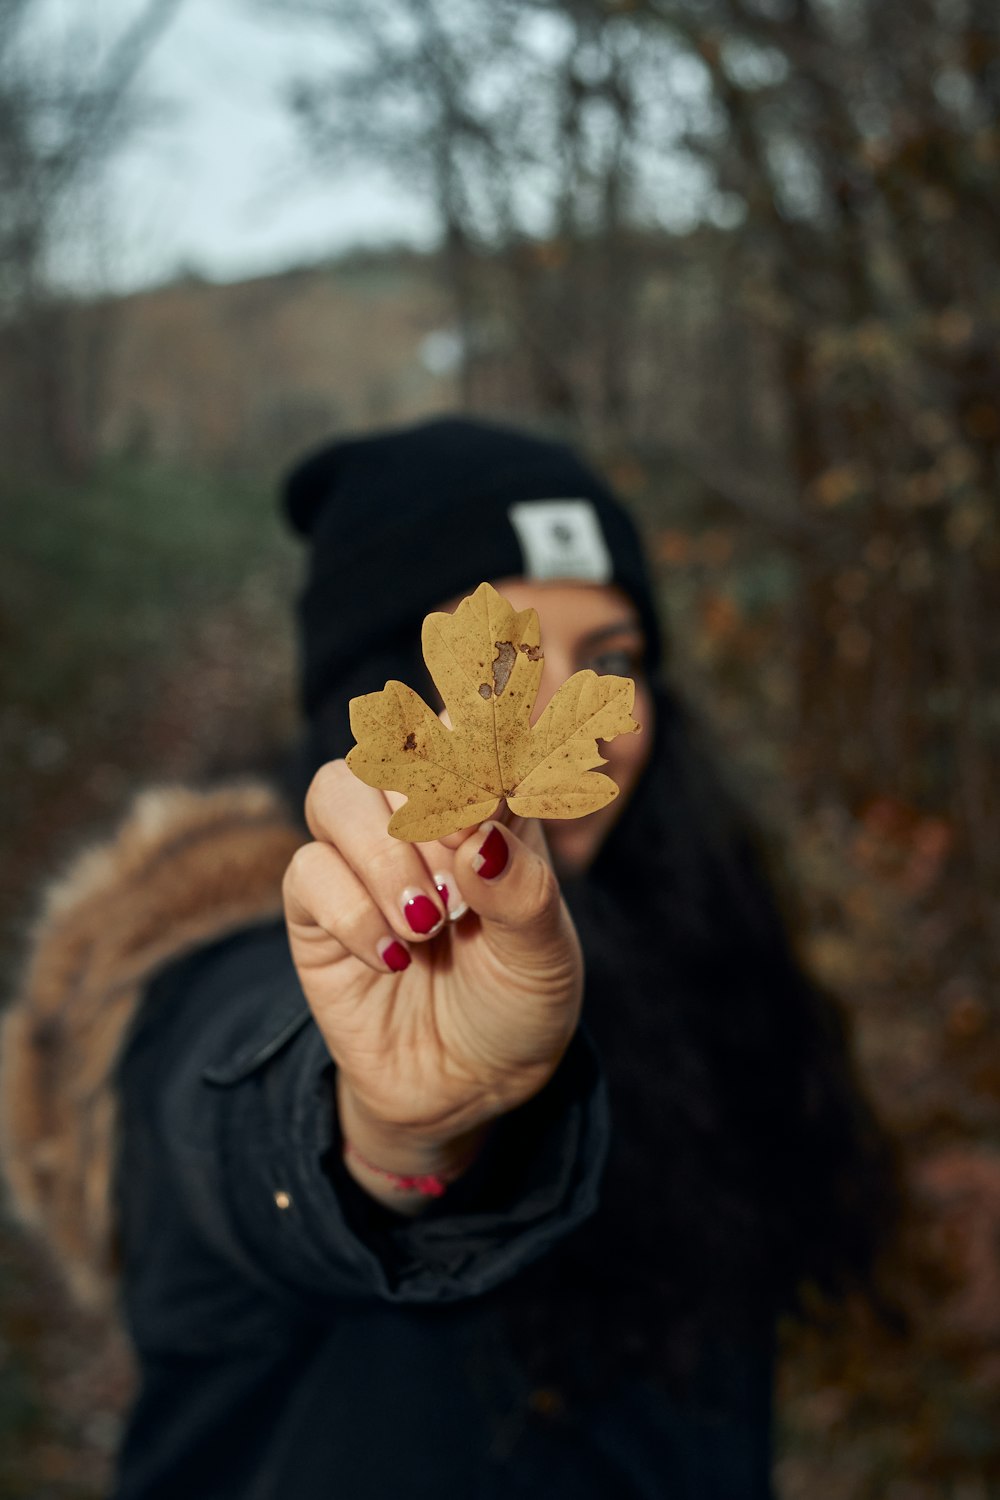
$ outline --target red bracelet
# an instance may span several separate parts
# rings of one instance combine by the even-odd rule
[[[444,1195],[449,1183],[441,1176],[432,1174],[414,1175],[401,1175],[379,1167],[367,1160],[350,1141],[345,1141],[344,1145],[345,1155],[350,1154],[364,1167],[385,1179],[395,1188],[400,1191],[415,1191],[423,1196],[438,1198]]]

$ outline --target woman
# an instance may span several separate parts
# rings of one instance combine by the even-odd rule
[[[287,484],[288,515],[313,546],[302,612],[306,738],[290,780],[307,832],[262,788],[148,798],[112,846],[89,857],[52,899],[24,1000],[7,1026],[5,1097],[10,1175],[25,1213],[43,1221],[86,1291],[107,1230],[103,1171],[115,1140],[114,1230],[121,1248],[123,1303],[143,1379],[119,1462],[118,1500],[175,1496],[514,1497],[767,1497],[774,1321],[809,1283],[831,1293],[865,1279],[888,1197],[884,1146],[853,1081],[838,1014],[798,970],[752,847],[663,676],[655,607],[636,531],[603,482],[563,446],[485,424],[452,419],[336,445],[302,464]],[[633,676],[641,733],[602,746],[621,795],[595,815],[543,825],[504,815],[432,845],[406,845],[385,833],[394,798],[359,783],[346,768],[349,699],[397,677],[434,699],[419,656],[419,624],[430,608],[451,607],[485,578],[540,615],[545,662],[537,708],[578,667]]]

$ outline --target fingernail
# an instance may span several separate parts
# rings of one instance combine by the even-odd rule
[[[443,924],[443,916],[431,899],[425,893],[413,888],[407,888],[402,894],[402,906],[404,915],[410,928],[419,935],[428,935]]]
[[[509,849],[506,839],[496,824],[483,824],[480,830],[488,827],[490,831],[472,861],[473,870],[486,879],[493,879],[500,875],[507,865],[509,857]]]
[[[411,956],[403,944],[396,939],[382,938],[377,945],[377,952],[390,971],[395,972],[402,972],[411,964]]]
[[[436,888],[448,914],[449,920],[453,922],[457,920],[467,912],[469,906],[463,901],[452,908],[450,904],[450,889],[448,883],[449,876],[439,873],[434,876]]]

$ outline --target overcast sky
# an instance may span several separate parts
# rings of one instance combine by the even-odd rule
[[[335,176],[312,165],[281,94],[294,74],[313,74],[342,53],[346,42],[321,21],[294,22],[268,15],[262,0],[186,0],[147,59],[136,92],[153,107],[144,128],[130,134],[110,168],[104,197],[91,192],[76,206],[57,270],[77,287],[125,291],[192,272],[217,280],[231,280],[309,263],[353,247],[403,240],[425,246],[434,241],[434,217],[418,195],[364,167]],[[695,160],[662,148],[644,164],[657,206],[656,221],[678,232],[691,227],[700,217],[726,215],[724,198],[708,195]],[[76,63],[76,42],[66,43],[84,15],[87,35],[99,29],[109,44],[144,10],[148,0],[36,0],[30,13],[36,30]],[[664,144],[681,135],[693,108],[704,107],[704,86],[697,68],[679,52],[664,77],[659,121]]]
[[[280,96],[281,85],[296,67],[314,68],[326,53],[333,55],[335,41],[324,28],[283,25],[257,18],[248,0],[188,0],[147,61],[140,83],[162,106],[161,116],[118,156],[109,176],[108,233],[101,257],[101,277],[120,290],[165,279],[182,267],[224,280],[310,261],[354,245],[401,237],[426,244],[432,237],[432,218],[419,201],[366,171],[335,181],[310,168]],[[111,35],[141,10],[143,0],[86,0]],[[67,267],[74,279],[86,279],[93,273],[81,265]],[[53,10],[81,0],[50,0]]]

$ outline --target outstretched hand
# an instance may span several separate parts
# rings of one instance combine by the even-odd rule
[[[321,767],[308,792],[305,815],[314,840],[295,853],[284,880],[284,899],[291,950],[308,1002],[338,1070],[338,1102],[345,1135],[387,1169],[401,1173],[432,1170],[491,1121],[536,1094],[552,1075],[577,1026],[582,998],[583,966],[579,943],[550,862],[540,824],[512,816],[427,844],[404,843],[387,835],[388,816],[403,799],[363,785],[340,759]]]

